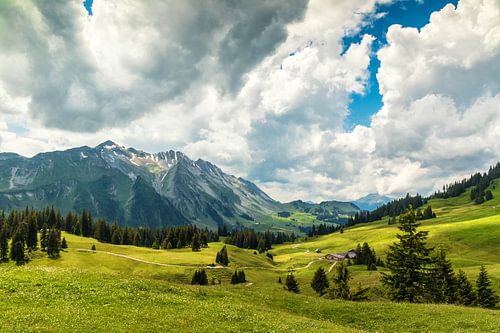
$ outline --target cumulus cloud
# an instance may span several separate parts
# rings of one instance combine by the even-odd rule
[[[451,4],[432,14],[429,24],[419,30],[395,25],[389,28],[386,46],[376,54],[381,64],[377,77],[384,105],[373,117],[370,126],[356,126],[351,132],[344,129],[351,95],[365,93],[374,37],[366,35],[343,51],[342,38],[359,32],[362,27],[381,17],[377,5],[390,0],[312,0],[244,2],[224,1],[96,1],[90,18],[80,2],[65,2],[56,6],[49,2],[15,1],[0,3],[0,28],[0,149],[27,154],[85,144],[94,145],[109,138],[124,144],[152,151],[180,148],[193,158],[201,157],[222,166],[224,170],[254,180],[273,196],[283,201],[298,199],[354,199],[373,192],[398,195],[408,191],[426,193],[442,183],[484,168],[500,159],[500,6],[496,0],[461,0],[457,8]]]
[[[353,174],[351,193],[364,186],[364,191],[375,191],[385,194],[401,194],[407,191],[425,193],[438,188],[444,183],[486,168],[500,159],[500,62],[500,41],[498,32],[500,28],[500,5],[495,1],[479,1],[461,0],[456,8],[451,4],[432,14],[429,24],[420,30],[393,25],[387,35],[388,45],[377,53],[381,64],[377,77],[385,106],[373,117],[370,128],[346,134],[349,142],[361,142],[375,147],[374,151],[358,161],[358,171]],[[333,148],[338,150],[337,143],[340,137],[333,143]],[[373,181],[367,180],[367,175],[373,177]]]
[[[28,107],[32,117],[41,121],[45,126],[80,131],[95,131],[105,127],[123,126],[149,112],[154,112],[159,105],[183,95],[188,89],[209,83],[217,84],[219,89],[237,89],[244,75],[286,38],[286,25],[302,16],[306,6],[306,0],[295,0],[284,5],[284,1],[267,1],[258,6],[237,2],[213,1],[200,2],[196,1],[94,1],[93,16],[89,17],[81,3],[67,1],[56,5],[50,2],[28,1],[2,2],[1,14],[4,27],[0,33],[1,43],[0,63],[4,64],[0,70],[2,87],[0,97],[12,104],[18,98],[29,97]],[[220,84],[227,81],[228,85]]]

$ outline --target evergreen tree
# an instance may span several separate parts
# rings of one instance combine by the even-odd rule
[[[242,283],[246,282],[246,279],[245,274],[243,270],[237,271],[239,270],[235,270],[231,278],[231,284],[235,284]]]
[[[311,286],[313,290],[319,294],[320,296],[324,295],[326,291],[329,287],[329,283],[327,278],[326,273],[322,267],[319,267],[315,273],[315,274],[311,282]]]
[[[92,218],[89,212],[85,209],[82,211],[81,218],[81,232],[82,236],[86,237],[90,237],[91,236],[92,228]]]
[[[239,270],[241,271],[238,271],[238,279],[240,283],[245,283],[246,281],[246,276],[243,270]]]
[[[67,249],[68,247],[66,239],[63,237],[61,243],[61,248],[63,249]]]
[[[471,283],[467,278],[463,270],[459,270],[456,277],[456,292],[455,297],[456,303],[467,306],[472,305],[475,301],[476,296]]]
[[[41,230],[41,235],[40,240],[41,250],[44,251],[46,250],[48,237],[48,225],[45,223],[44,223]]]
[[[38,242],[38,227],[35,218],[30,214],[28,218],[28,224],[27,222],[28,228],[27,243],[27,247],[31,250],[32,250],[36,249]]]
[[[177,244],[176,248],[177,246],[177,249],[181,249],[183,247],[182,244],[181,240],[178,240]]]
[[[482,204],[484,202],[484,198],[482,194],[478,195],[477,195],[474,201],[476,205],[477,204]]]
[[[200,270],[196,270],[193,275],[191,282],[192,285],[196,285],[194,284],[201,285],[208,285],[208,279],[204,268]]]
[[[111,243],[114,244],[118,245],[121,244],[121,234],[119,230],[120,229],[115,229],[112,234],[111,239]]]
[[[354,264],[357,265],[364,263],[362,261],[362,254],[361,256],[362,250],[360,244],[358,243],[355,251],[356,255]]]
[[[347,300],[351,299],[351,294],[350,289],[348,283],[351,277],[346,265],[342,262],[340,262],[335,266],[336,272],[332,280],[333,284],[329,290],[328,288],[328,293],[331,298],[336,299],[340,299]]]
[[[4,261],[8,259],[8,238],[7,227],[8,226],[4,225],[0,229],[0,261]]]
[[[491,191],[492,190],[488,190],[486,191],[485,192],[485,200],[488,201],[492,199],[493,199],[493,195]]]
[[[192,238],[191,245],[193,253],[194,252],[200,251],[201,246],[200,242],[199,235],[198,233],[195,233]]]
[[[17,242],[13,242],[10,255],[11,255],[11,259],[15,261],[18,265],[23,263],[25,262],[24,247],[23,243],[20,241],[15,241]]]
[[[423,219],[431,219],[436,217],[432,210],[432,207],[429,205],[428,205],[424,212],[423,217]]]
[[[387,256],[386,265],[391,272],[390,274],[382,273],[382,282],[388,288],[392,300],[397,301],[418,302],[422,300],[425,293],[425,288],[428,275],[428,266],[430,262],[429,254],[431,250],[426,245],[427,231],[416,231],[419,224],[416,222],[414,210],[410,207],[407,213],[401,216],[399,228],[403,233],[397,235],[399,242],[390,245]]]
[[[22,223],[17,226],[16,230],[13,235],[11,244],[10,257],[13,260],[18,264],[24,263],[26,260],[25,253],[24,253],[26,234],[26,224]]]
[[[298,283],[292,273],[291,273],[289,274],[288,274],[285,282],[285,286],[286,290],[291,291],[289,292],[299,293],[300,291]]]
[[[220,265],[227,266],[229,263],[228,254],[226,246],[222,246],[224,247],[217,253],[216,258],[216,262],[220,264]]]
[[[49,257],[55,258],[59,256],[60,248],[60,233],[58,229],[54,228],[51,228],[48,234],[47,245],[47,253]]]
[[[96,251],[96,247],[94,243],[91,248],[92,251]]]
[[[265,252],[266,250],[265,240],[262,238],[261,238],[258,243],[257,248],[258,252],[261,253]]]
[[[166,250],[167,248],[168,250],[173,248],[172,243],[169,241],[166,246]]]
[[[491,308],[495,307],[496,303],[498,302],[496,297],[491,287],[491,283],[484,265],[481,265],[480,273],[479,274],[476,283],[477,298],[476,301],[477,305],[487,308]]]
[[[428,299],[437,303],[455,303],[456,287],[457,283],[451,263],[446,257],[445,251],[441,249],[433,260],[434,266],[429,277],[428,285],[427,289],[430,294]]]
[[[282,281],[281,276],[279,276],[278,281],[279,284],[282,284]]]
[[[136,231],[133,239],[133,245],[136,246],[142,246],[142,240],[140,235],[139,232]]]

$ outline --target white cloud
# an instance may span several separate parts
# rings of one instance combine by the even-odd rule
[[[95,1],[91,18],[78,1],[60,6],[26,1],[0,4],[0,18],[6,22],[17,14],[10,34],[0,29],[0,149],[28,154],[86,144],[94,145],[109,138],[124,144],[151,151],[181,149],[194,158],[201,157],[222,166],[225,170],[257,181],[277,199],[354,199],[369,193],[400,194],[409,191],[426,192],[440,183],[482,168],[500,159],[500,21],[499,3],[494,0],[461,0],[457,9],[450,5],[432,15],[430,23],[420,30],[392,25],[387,36],[388,45],[377,53],[381,63],[378,79],[385,106],[373,117],[371,127],[357,126],[350,133],[343,130],[351,94],[365,92],[373,36],[366,35],[343,54],[342,36],[359,32],[361,27],[380,17],[375,4],[388,1],[358,0],[294,2],[287,6],[272,1],[238,6],[213,0],[202,4],[198,2]],[[25,134],[9,128],[10,123],[27,129]]]

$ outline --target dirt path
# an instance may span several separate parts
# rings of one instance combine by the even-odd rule
[[[89,252],[102,253],[131,260],[137,261],[142,263],[160,266],[168,267],[191,268],[199,268],[216,269],[227,268],[219,265],[215,266],[200,266],[190,265],[172,264],[168,264],[148,261],[129,256],[106,251],[94,250],[92,250],[77,248],[76,251],[81,252]]]
[[[338,262],[334,262],[330,267],[327,272],[327,274],[331,272],[334,267],[337,263]]]
[[[101,253],[135,261],[143,263],[148,264],[166,267],[191,268],[221,269],[233,269],[228,267],[218,265],[216,266],[203,266],[175,264],[170,264],[154,262],[140,259],[126,255],[105,251],[84,249],[80,248],[74,249],[79,252],[88,252]],[[248,266],[238,267],[238,269],[265,269],[275,271],[293,271],[307,269],[315,262],[324,260],[321,258],[319,259],[315,259],[309,262],[303,267],[291,268],[272,268],[256,266]],[[333,267],[336,264],[334,263],[328,272],[330,272]]]

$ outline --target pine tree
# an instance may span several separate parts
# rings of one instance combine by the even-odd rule
[[[48,234],[48,225],[45,223],[44,223],[41,230],[40,244],[42,252],[43,251],[45,251],[47,246]]]
[[[361,264],[363,263],[362,258],[362,249],[359,243],[358,243],[355,251],[356,255],[354,261],[355,261],[354,264],[357,265]]]
[[[476,302],[479,306],[487,308],[491,308],[495,307],[496,303],[498,302],[493,291],[491,287],[491,283],[484,265],[481,265],[480,272],[477,279],[476,284],[477,297]]]
[[[196,285],[194,284],[201,285],[208,285],[208,279],[204,268],[200,270],[196,270],[193,275],[191,282],[192,285]]]
[[[94,243],[91,248],[92,251],[96,251],[96,247]]]
[[[323,268],[319,267],[315,273],[315,274],[311,282],[311,286],[313,290],[319,294],[320,296],[324,295],[326,291],[329,287],[329,283],[325,272]]]
[[[485,190],[485,200],[488,201],[492,199],[493,199],[493,195],[491,190],[487,190],[486,192]]]
[[[424,212],[423,218],[426,219],[431,219],[435,217],[435,215],[432,210],[432,208],[429,204],[429,207],[428,205]]]
[[[4,261],[8,259],[8,240],[7,227],[8,226],[4,225],[3,226],[0,230],[0,261]]]
[[[298,283],[292,273],[291,273],[289,274],[288,274],[285,282],[285,286],[286,290],[291,291],[289,292],[299,293],[300,291]]]
[[[66,239],[63,237],[61,243],[61,248],[63,249],[67,249],[68,247]]]
[[[428,275],[428,266],[430,262],[429,254],[431,250],[426,245],[427,231],[417,231],[418,224],[415,219],[415,213],[410,205],[409,211],[400,217],[400,224],[398,227],[403,233],[396,236],[400,241],[389,246],[386,262],[386,266],[391,272],[390,274],[382,273],[382,282],[388,288],[392,300],[397,301],[418,302],[422,300],[425,293],[425,287]]]
[[[142,246],[142,240],[140,235],[139,232],[136,231],[134,235],[133,241],[133,245],[136,246]]]
[[[231,284],[235,284],[242,283],[246,282],[246,279],[244,271],[242,269],[241,271],[235,270],[231,278]]]
[[[351,277],[346,265],[342,262],[339,262],[336,266],[336,271],[332,281],[333,283],[332,287],[328,289],[328,293],[331,298],[336,299],[340,299],[347,300],[351,299],[351,294],[350,289],[348,283]]]
[[[81,232],[82,236],[86,237],[90,237],[91,236],[92,228],[92,218],[89,212],[85,209],[82,211],[81,220]]]
[[[192,246],[192,251],[195,252],[200,251],[201,245],[200,246],[199,234],[197,233],[195,233],[192,238],[191,244]]]
[[[265,240],[262,238],[261,238],[258,243],[257,248],[258,252],[261,253],[265,252],[266,251]]]
[[[118,245],[121,244],[121,234],[119,230],[120,229],[115,229],[112,234],[111,239],[111,243],[114,244]]]
[[[457,283],[451,263],[446,257],[445,251],[441,249],[437,254],[435,258],[433,258],[434,266],[429,277],[428,285],[427,289],[430,294],[428,299],[437,303],[455,303],[456,287]]]
[[[15,261],[18,265],[23,263],[25,262],[24,247],[23,243],[20,241],[15,241],[17,242],[13,242],[10,255],[11,255],[11,259]]]
[[[13,235],[11,244],[10,257],[13,260],[18,264],[24,263],[26,260],[25,253],[24,253],[26,234],[26,223],[21,223],[23,224],[18,225]]]
[[[456,303],[467,306],[472,305],[475,301],[476,296],[471,283],[467,278],[463,270],[459,270],[456,277],[456,292],[455,297]]]
[[[243,270],[239,270],[241,271],[238,271],[238,281],[241,283],[245,283],[246,281],[246,276]]]
[[[222,246],[224,247],[217,253],[216,258],[216,262],[220,264],[220,265],[227,266],[229,263],[228,255],[226,246]]]
[[[171,242],[169,241],[166,246],[166,249],[172,249],[173,247]]]
[[[27,243],[27,247],[31,250],[32,250],[36,249],[38,242],[38,227],[36,221],[34,217],[30,215],[28,218],[28,224],[27,222],[28,228]]]
[[[51,228],[48,235],[47,246],[47,253],[49,257],[55,258],[59,256],[60,248],[60,233],[58,229],[54,228]]]

